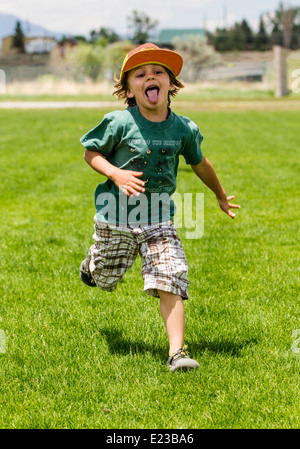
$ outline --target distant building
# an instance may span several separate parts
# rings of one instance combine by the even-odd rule
[[[173,44],[172,43],[174,38],[182,38],[185,36],[196,35],[200,35],[204,37],[206,37],[206,33],[205,29],[199,28],[189,28],[187,29],[162,29],[160,32],[156,41],[157,45],[164,47],[173,48]]]
[[[66,38],[60,41],[51,51],[51,59],[53,60],[54,64],[57,64],[63,60],[72,49],[78,45],[78,41],[74,38],[69,37],[71,38]]]
[[[47,36],[37,36],[35,37],[24,37],[24,45],[25,53],[29,54],[44,53],[50,53],[53,48],[58,44],[55,38]],[[18,48],[13,47],[13,36],[11,35],[2,39],[2,54],[4,55],[15,54],[19,52]]]
[[[27,54],[46,53],[50,53],[53,48],[56,47],[57,43],[56,39],[52,37],[25,37],[24,48],[25,46],[25,51]]]
[[[13,46],[13,35],[5,37],[2,40],[2,53],[3,55],[14,54],[18,53],[18,49],[14,47]]]

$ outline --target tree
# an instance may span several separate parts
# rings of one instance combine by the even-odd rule
[[[209,32],[207,34],[209,42],[214,46],[216,50],[222,52],[227,51],[238,50],[240,51],[253,50],[254,44],[254,38],[253,33],[251,28],[245,19],[240,23],[235,23],[234,26],[228,29],[224,28],[217,28],[214,34]]]
[[[271,46],[283,46],[283,36],[282,31],[280,27],[280,24],[276,22],[274,22],[274,23],[270,38],[271,44]]]
[[[243,51],[247,50],[247,46],[246,37],[242,24],[236,23],[235,23],[234,27],[228,32],[232,34],[232,39],[234,47],[232,48],[235,50]]]
[[[184,60],[184,64],[182,72],[182,75],[185,81],[190,82],[194,81],[200,78],[202,69],[208,67],[214,66],[220,63],[221,60],[219,54],[213,49],[214,48],[206,43],[206,38],[200,35],[188,35],[180,37],[174,38],[172,42],[176,50],[182,54]]]
[[[123,62],[126,55],[132,48],[132,43],[129,41],[118,41],[108,45],[104,54],[103,64],[104,62],[103,73],[105,78],[113,80],[114,78],[114,73],[117,77],[119,76],[121,67]]]
[[[98,38],[98,32],[97,34],[96,30],[91,30],[90,35],[90,42],[95,42]]]
[[[241,23],[237,23],[232,27],[228,29],[222,28],[217,28],[214,33],[208,32],[207,35],[210,43],[214,46],[216,50],[222,52],[236,50],[257,50],[261,51],[270,50],[275,45],[283,46],[287,48],[296,49],[300,48],[300,7],[286,7],[280,2],[278,9],[260,16],[259,29],[257,33],[253,33],[245,18]]]
[[[282,9],[281,14],[281,20],[283,31],[283,43],[285,48],[290,48],[291,43],[292,39],[292,35],[294,22],[294,17],[295,13],[293,9],[290,8],[286,10]]]
[[[89,43],[81,42],[67,55],[67,61],[69,62],[73,69],[76,79],[80,80],[87,77],[94,81],[96,81],[100,76],[103,70],[104,62],[104,50],[101,46],[95,45]]]
[[[120,40],[119,36],[118,35],[113,29],[109,28],[101,27],[99,31],[93,30],[90,33],[90,42],[94,43],[100,39],[102,43],[103,42],[106,42],[107,44],[116,42]]]
[[[224,28],[217,28],[214,34],[210,33],[207,33],[209,42],[214,46],[215,50],[222,52],[229,51],[231,51],[234,47],[234,43],[233,34],[231,30],[228,30]]]
[[[292,38],[291,47],[293,49],[299,49],[300,47],[300,25],[299,21],[297,24],[295,21],[293,28]],[[298,18],[300,15],[300,8],[298,8]]]
[[[270,37],[272,45],[278,45],[283,46],[287,48],[299,48],[299,35],[300,9],[299,7],[285,7],[281,1],[277,10],[273,13],[268,14],[266,17],[268,21],[269,25],[271,29],[271,35]]]
[[[85,36],[81,35],[75,35],[74,38],[75,41],[78,42],[87,42],[87,40]]]
[[[17,20],[15,31],[13,37],[13,47],[19,49],[17,50],[21,53],[23,53],[25,52],[24,43],[24,34],[22,30],[21,23],[18,21]]]
[[[251,50],[253,49],[254,41],[253,33],[251,28],[245,19],[244,19],[241,24],[241,30],[245,37],[246,48],[247,50]]]
[[[268,50],[270,47],[270,42],[265,26],[264,19],[261,15],[260,19],[259,26],[258,34],[257,32],[255,46],[257,50],[262,51]]]
[[[99,36],[101,39],[101,37],[105,38],[108,42],[109,43],[114,43],[119,41],[120,39],[120,38],[116,32],[113,29],[109,28],[101,27],[99,32]]]
[[[149,35],[152,30],[158,25],[158,20],[153,20],[145,14],[141,12],[135,10],[132,12],[132,16],[127,17],[128,25],[129,28],[132,29],[133,34],[132,37],[132,41],[136,44],[140,45],[148,41]]]

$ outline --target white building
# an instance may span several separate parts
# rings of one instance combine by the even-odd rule
[[[57,44],[57,42],[55,38],[51,37],[26,37],[24,43],[25,53],[29,54],[40,53],[49,53]]]

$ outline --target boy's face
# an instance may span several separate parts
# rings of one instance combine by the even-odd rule
[[[127,97],[132,98],[134,97],[139,108],[143,108],[147,110],[158,111],[165,108],[167,111],[168,101],[168,95],[169,91],[173,91],[175,87],[170,81],[169,75],[163,67],[158,65],[146,64],[148,65],[143,65],[131,70],[128,76],[128,84]]]

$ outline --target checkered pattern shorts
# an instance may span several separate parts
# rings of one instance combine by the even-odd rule
[[[127,270],[131,267],[139,253],[142,261],[142,276],[144,280],[144,291],[151,296],[159,297],[157,289],[179,295],[184,299],[188,299],[188,267],[183,248],[175,227],[171,221],[158,224],[154,224],[136,228],[112,227],[95,220],[94,243],[89,250],[90,264],[90,272],[97,286],[103,290],[112,291],[116,289],[118,284]]]

